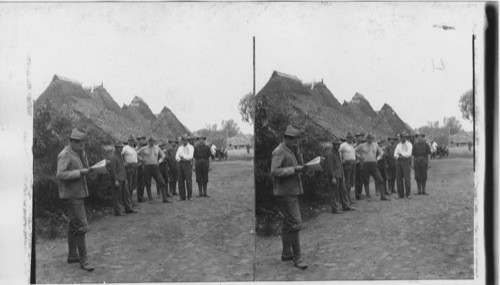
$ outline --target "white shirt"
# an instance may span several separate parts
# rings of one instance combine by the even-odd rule
[[[215,155],[217,147],[216,148],[215,144],[212,144],[211,149],[212,156],[213,155]]]
[[[183,158],[186,160],[191,161],[193,158],[194,150],[193,146],[188,143],[186,146],[180,145],[176,153],[176,161],[178,162]]]
[[[394,152],[394,156],[396,159],[399,158],[399,154],[400,154],[404,157],[407,158],[411,157],[412,153],[412,146],[411,142],[407,141],[404,143],[401,142],[397,144],[397,145]]]
[[[123,147],[121,154],[126,164],[131,163],[136,163],[138,162],[137,153],[135,149],[129,145],[127,145]]]

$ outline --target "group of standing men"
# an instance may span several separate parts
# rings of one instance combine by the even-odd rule
[[[351,132],[347,132],[345,140],[337,138],[323,144],[325,148],[326,172],[329,178],[328,185],[331,201],[332,214],[355,209],[352,205],[355,199],[351,195],[351,188],[354,188],[356,200],[365,199],[371,202],[371,196],[369,187],[370,175],[375,179],[375,193],[380,196],[382,201],[389,201],[392,193],[396,193],[397,188],[398,198],[404,198],[411,199],[411,186],[410,175],[412,164],[414,168],[418,191],[417,195],[428,195],[426,189],[427,173],[431,151],[429,145],[424,141],[425,134],[417,134],[417,141],[413,144],[408,140],[410,136],[405,132],[398,135],[388,137],[386,141],[381,139],[376,143],[372,134],[357,133],[354,137]],[[303,194],[301,176],[305,168],[299,144],[301,133],[299,128],[289,125],[284,134],[283,142],[275,148],[272,154],[271,169],[271,174],[273,178],[273,193],[278,199],[279,205],[284,217],[282,229],[282,243],[283,247],[281,261],[293,260],[295,266],[302,269],[307,268],[307,264],[303,259],[300,247],[299,231],[302,227],[298,196]],[[366,195],[361,194],[364,185]]]
[[[168,140],[157,145],[155,138],[151,137],[146,141],[146,136],[136,138],[130,136],[127,143],[118,142],[114,145],[115,150],[110,159],[109,172],[113,186],[112,194],[114,214],[118,216],[123,216],[127,213],[137,213],[138,211],[132,208],[136,205],[132,200],[133,193],[136,189],[138,202],[145,202],[144,193],[145,186],[149,204],[155,203],[151,192],[151,178],[155,179],[157,186],[157,193],[164,203],[172,203],[167,198],[176,195],[180,196],[179,201],[192,200],[192,182],[193,158],[195,162],[195,170],[199,193],[198,197],[209,197],[207,193],[208,173],[210,169],[209,158],[213,157],[212,150],[205,143],[206,137],[191,137],[185,135],[181,137],[182,144],[178,146],[179,140]],[[59,196],[67,206],[69,219],[68,228],[68,263],[80,263],[81,268],[91,272],[94,268],[88,261],[86,246],[85,233],[89,230],[85,210],[84,199],[90,195],[87,187],[86,176],[93,171],[89,166],[84,147],[85,133],[75,128],[70,135],[69,144],[62,150],[57,159],[57,176],[59,183]],[[177,182],[179,186],[179,194],[177,194],[176,187]]]

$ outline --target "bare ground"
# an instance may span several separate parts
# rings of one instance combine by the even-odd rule
[[[427,186],[430,196],[414,195],[417,189],[412,170],[412,199],[393,199],[388,202],[380,201],[378,196],[373,195],[372,203],[365,200],[357,201],[355,205],[357,210],[332,215],[327,208],[316,218],[305,224],[305,228],[301,233],[301,243],[305,259],[309,264],[309,268],[303,271],[292,266],[292,262],[284,262],[280,261],[281,245],[281,237],[256,237],[256,259],[255,280],[331,280],[376,279],[469,279],[474,277],[474,199],[472,154],[459,150],[452,150],[450,158],[431,161]]]
[[[192,202],[174,200],[174,204],[163,204],[158,199],[154,205],[140,203],[138,207],[140,213],[127,215],[123,217],[107,216],[89,225],[91,229],[87,236],[87,245],[91,261],[96,268],[92,273],[80,270],[78,264],[66,264],[67,249],[66,238],[53,240],[42,239],[36,240],[36,283],[128,282],[172,281],[253,281],[254,239],[254,193],[253,162],[237,160],[215,162],[209,175],[208,193],[210,198],[193,198]],[[193,197],[198,193],[193,173]]]

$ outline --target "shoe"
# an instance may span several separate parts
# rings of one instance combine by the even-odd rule
[[[172,203],[172,201],[167,200],[165,200],[161,202],[165,203]]]
[[[209,198],[211,196],[207,195],[204,195],[205,198]]]
[[[371,197],[368,197],[366,200],[369,202],[371,202]]]
[[[134,209],[133,209],[126,211],[126,213],[138,213],[138,211]]]
[[[429,194],[425,192],[423,193],[421,194],[423,195],[429,195]]]
[[[281,261],[292,261],[294,256],[292,255],[283,255],[282,253],[281,257]]]
[[[354,207],[351,206],[343,208],[343,211],[354,211],[357,209]]]
[[[178,196],[178,193],[174,193],[171,195],[175,196]]]
[[[201,195],[196,195],[197,198],[203,197],[203,195],[199,194]]]
[[[150,204],[154,204],[154,201],[153,200],[149,200],[148,203]]]
[[[192,198],[187,198],[187,200],[191,202],[192,200]]]
[[[332,214],[342,214],[342,211],[333,211],[332,209],[332,212],[331,210]]]
[[[78,257],[68,257],[67,259],[67,263],[71,264],[72,263],[78,263],[80,262],[80,258]]]
[[[356,200],[361,200],[365,198],[366,197],[356,197]]]
[[[414,195],[421,195],[421,193],[419,192]]]
[[[382,199],[380,200],[382,201],[391,201],[391,198],[384,198]]]
[[[178,201],[185,201],[187,199],[185,198],[179,198]]]
[[[411,195],[410,195],[406,197],[409,199],[411,199]]]
[[[88,271],[93,271],[94,269],[94,268],[88,261],[86,262],[82,262],[80,265],[81,269]]]
[[[122,212],[118,213],[115,213],[115,216],[125,216],[126,214]]]
[[[301,269],[306,269],[308,267],[307,263],[305,263],[302,259],[298,259],[300,260],[294,261],[294,266]]]

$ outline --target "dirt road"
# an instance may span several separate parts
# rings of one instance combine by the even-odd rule
[[[208,193],[210,198],[193,198],[192,202],[174,200],[173,204],[163,204],[157,198],[154,204],[140,203],[138,209],[140,213],[127,215],[123,217],[107,216],[90,225],[91,230],[87,235],[87,242],[90,258],[95,267],[93,273],[80,270],[78,264],[66,264],[67,248],[66,239],[48,240],[36,240],[36,273],[37,283],[125,282],[172,281],[253,281],[254,239],[254,193],[253,162],[237,160],[215,162],[209,175]],[[193,197],[198,193],[193,173]]]
[[[428,189],[430,196],[414,195],[411,200],[405,199],[393,199],[388,202],[381,201],[377,195],[370,203],[364,200],[356,202],[357,210],[332,215],[327,207],[322,214],[305,225],[305,229],[301,233],[301,244],[310,268],[303,270],[297,269],[289,262],[280,262],[281,244],[281,237],[257,237],[256,242],[256,271],[254,272],[256,280],[340,280],[363,279],[466,279],[474,277],[474,246],[473,241],[474,229],[474,199],[472,154],[453,158],[453,152],[448,159],[436,160],[431,161],[432,168],[429,172]],[[412,171],[412,194],[416,194],[416,185]]]

